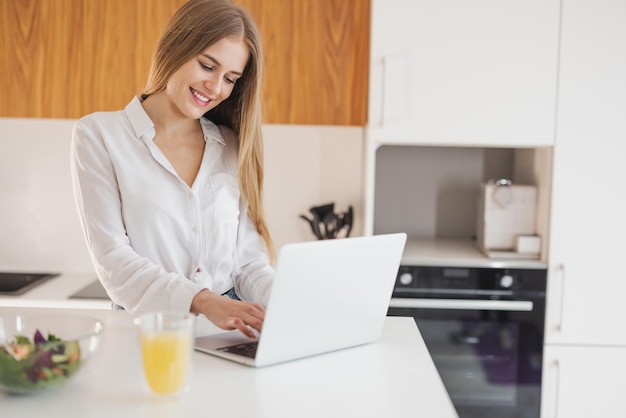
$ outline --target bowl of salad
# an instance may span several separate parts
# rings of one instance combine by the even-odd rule
[[[13,315],[0,315],[0,390],[15,394],[29,394],[60,386],[70,379],[82,368],[97,348],[104,328],[100,320],[85,316],[54,314],[38,315],[17,314]]]

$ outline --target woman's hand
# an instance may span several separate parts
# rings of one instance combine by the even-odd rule
[[[214,324],[219,327],[226,330],[232,330],[237,329],[250,338],[255,338],[256,336],[253,329],[260,333],[262,328],[265,312],[264,307],[259,304],[240,301],[231,299],[217,294],[205,289],[196,294],[192,302],[190,311],[195,314],[202,314]]]

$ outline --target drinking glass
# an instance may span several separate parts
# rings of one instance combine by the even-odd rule
[[[152,312],[141,315],[134,320],[139,329],[144,374],[147,385],[154,393],[168,395],[180,393],[188,388],[194,335],[194,317],[191,313],[175,312]]]

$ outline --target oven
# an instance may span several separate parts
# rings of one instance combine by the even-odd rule
[[[399,271],[389,311],[390,316],[409,316],[414,318],[445,386],[460,418],[539,418],[540,412],[547,268],[513,268],[422,266],[402,265]]]

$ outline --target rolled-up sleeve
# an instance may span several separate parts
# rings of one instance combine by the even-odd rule
[[[264,242],[255,227],[251,219],[243,202],[240,202],[240,217],[237,244],[234,259],[233,279],[237,293],[246,300],[254,301],[266,306],[268,301],[275,272],[269,262]]]

